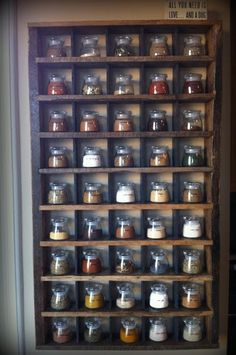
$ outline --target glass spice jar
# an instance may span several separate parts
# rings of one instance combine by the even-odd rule
[[[85,307],[89,308],[90,309],[95,309],[102,308],[104,305],[104,297],[102,293],[102,285],[100,284],[93,284],[95,285],[90,285],[86,287],[85,303]]]
[[[168,125],[166,117],[166,111],[160,110],[153,110],[149,112],[149,118],[147,126],[148,126],[148,131],[156,132],[161,131],[168,131]]]
[[[135,299],[133,291],[133,287],[131,283],[122,283],[119,285],[117,285],[118,293],[119,291],[119,296],[116,300],[116,306],[122,309],[128,309],[132,308],[135,304]]]
[[[116,267],[115,269],[117,273],[125,274],[129,274],[133,273],[135,269],[135,265],[133,260],[133,256],[131,250],[127,249],[122,249],[124,250],[117,250],[117,256]]]
[[[62,344],[67,343],[71,341],[73,337],[73,332],[68,320],[69,319],[63,318],[59,319],[54,320],[53,325],[52,337],[54,342],[60,344]]]
[[[203,47],[201,41],[201,36],[197,35],[190,35],[184,38],[184,48],[183,52],[184,56],[199,56],[204,55],[204,52]]]
[[[51,224],[52,226],[50,231],[49,238],[53,240],[65,240],[69,239],[68,224],[67,226],[68,220],[68,218],[66,217],[61,217],[59,218],[52,218],[51,220]]]
[[[188,317],[184,319],[184,325],[185,323],[183,330],[183,339],[190,342],[197,342],[201,340],[202,338],[202,332],[201,321],[199,317]]]
[[[86,181],[85,185],[85,189],[83,195],[83,203],[90,204],[99,204],[103,202],[102,188],[102,184],[98,183],[87,183]]]
[[[166,237],[166,229],[164,225],[163,220],[162,218],[147,218],[149,225],[148,223],[147,232],[147,238],[152,239],[162,239]]]
[[[84,83],[82,89],[82,94],[85,95],[102,95],[102,87],[101,85],[99,76],[94,75],[92,74],[88,74],[84,79]]]
[[[98,113],[93,111],[84,111],[82,115],[82,118],[80,122],[80,131],[83,132],[99,132],[100,130],[98,119],[97,120]]]
[[[201,111],[199,110],[184,110],[183,113],[183,122],[181,128],[184,131],[202,131],[203,129],[202,121],[201,116]]]
[[[162,146],[152,146],[152,151],[149,163],[150,166],[153,167],[169,166],[170,164],[170,160],[168,151],[168,147]]]
[[[69,273],[70,272],[70,268],[69,255],[68,251],[62,250],[57,250],[51,253],[52,259],[50,266],[50,270],[51,274],[56,275],[65,275]]]
[[[202,265],[200,255],[201,255],[199,250],[187,250],[183,251],[183,253],[184,256],[182,266],[182,271],[189,274],[197,274],[201,273],[202,269]]]
[[[150,57],[154,57],[153,58],[160,56],[164,56],[169,55],[169,51],[167,43],[167,37],[164,35],[156,35],[150,39],[151,43],[150,49],[149,52]]]
[[[47,91],[48,95],[66,95],[67,93],[67,88],[66,86],[64,77],[57,75],[54,74],[50,76]]]
[[[132,37],[128,35],[119,35],[121,36],[116,36],[115,39],[116,44],[115,47],[114,55],[119,57],[128,56],[133,56],[134,54],[132,47],[131,48]]]
[[[187,308],[194,309],[199,308],[201,305],[201,298],[200,287],[198,284],[194,283],[189,283],[184,285],[183,284],[182,289],[181,304],[182,306]]]
[[[68,197],[67,184],[65,183],[50,183],[50,189],[48,195],[48,203],[51,204],[64,204],[68,203]]]
[[[156,283],[151,286],[151,291],[149,300],[149,304],[152,308],[159,309],[165,308],[168,307],[169,303],[168,295],[167,291],[167,287],[162,283]]]
[[[101,259],[97,250],[92,249],[88,249],[82,252],[84,256],[82,262],[82,272],[89,274],[91,274],[100,273],[102,270],[102,266]]]
[[[96,36],[85,36],[81,38],[82,47],[81,48],[80,57],[96,57],[100,56],[100,51],[98,45],[98,37]]]
[[[46,56],[50,58],[54,58],[67,56],[66,55],[66,54],[63,47],[64,43],[65,42],[61,39],[53,37],[52,36],[49,40],[48,45],[47,52]]]
[[[151,258],[150,267],[150,271],[155,274],[164,274],[168,272],[169,270],[169,264],[166,252],[163,250],[161,249],[157,251],[151,251]]]
[[[51,168],[64,168],[68,167],[67,150],[67,148],[65,147],[50,147],[50,153],[48,161],[48,167]]]
[[[137,324],[134,318],[124,318],[126,319],[122,319],[121,322],[122,325],[120,329],[120,339],[122,342],[130,344],[133,343],[137,342],[139,339],[139,334],[137,326]]]
[[[198,216],[184,216],[183,219],[184,220],[183,227],[183,231],[182,233],[184,238],[200,238],[202,235],[202,229],[200,219]]]
[[[85,148],[84,146],[84,151],[82,163],[82,166],[88,168],[97,167],[101,167],[102,165],[101,149],[98,147],[90,147],[86,146]]]
[[[183,94],[199,94],[204,93],[203,85],[201,80],[202,76],[201,74],[193,73],[189,73],[184,75],[184,81],[183,90]]]
[[[161,342],[166,340],[167,338],[167,329],[165,319],[161,317],[157,317],[159,318],[153,318],[149,320],[151,324],[149,330],[149,339],[156,342]]]
[[[53,293],[51,299],[51,308],[58,311],[65,310],[69,308],[71,303],[69,296],[69,287],[66,285],[62,284],[58,284],[54,286],[56,287],[51,288]]]
[[[50,114],[48,124],[48,131],[51,132],[65,132],[68,130],[66,118],[66,113],[62,111],[51,111]]]
[[[85,239],[92,240],[96,240],[102,238],[103,234],[102,228],[101,225],[101,218],[97,217],[89,217],[91,218],[86,218],[84,219],[83,234],[83,238]]]
[[[90,343],[94,343],[98,342],[102,339],[102,335],[101,322],[98,318],[88,318],[85,320],[85,324],[86,326],[84,332],[84,338],[86,342]]]
[[[117,217],[117,224],[115,232],[115,237],[119,239],[131,239],[135,237],[135,231],[133,223],[133,219],[130,217],[124,216],[126,217]]]
[[[134,87],[132,81],[132,75],[130,74],[120,74],[116,76],[115,82],[115,86],[114,95],[133,95],[134,93]]]
[[[134,166],[134,162],[133,158],[132,151],[131,147],[127,146],[116,146],[115,148],[116,154],[115,152],[114,165],[116,167],[132,167]]]
[[[182,199],[184,203],[198,203],[202,202],[203,199],[202,194],[201,183],[195,182],[184,182],[184,187]]]
[[[202,148],[199,146],[185,145],[184,148],[184,153],[182,162],[182,166],[189,167],[196,167],[203,166],[204,164],[204,160],[202,154]]]
[[[151,75],[151,81],[149,85],[148,91],[149,95],[168,95],[169,93],[169,87],[167,81],[167,74],[155,73]]]
[[[170,199],[170,197],[168,188],[168,184],[164,182],[151,182],[151,183],[150,202],[159,203],[168,203]]]
[[[131,115],[131,111],[118,111],[115,113],[115,117],[113,129],[116,132],[129,132],[133,131],[133,121]]]
[[[116,202],[119,203],[134,203],[135,201],[135,197],[134,184],[132,183],[122,183],[120,182],[116,185],[118,185],[118,188],[116,194]]]

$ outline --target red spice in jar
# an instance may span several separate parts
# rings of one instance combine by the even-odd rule
[[[48,86],[48,95],[63,95],[67,94],[67,89],[63,78],[59,76],[53,75],[50,78],[50,80]]]
[[[188,74],[184,76],[185,81],[184,82],[183,89],[183,93],[186,94],[200,94],[204,92],[202,83],[201,79],[202,75],[200,74]]]
[[[101,272],[102,268],[101,261],[99,257],[100,256],[95,256],[85,255],[85,256],[82,261],[82,272],[91,274],[96,273],[97,273]]]
[[[169,93],[169,88],[168,84],[166,80],[167,76],[166,74],[154,74],[151,79],[151,82],[149,86],[148,93],[151,95],[168,95]]]

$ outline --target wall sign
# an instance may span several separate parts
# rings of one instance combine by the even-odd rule
[[[191,20],[207,20],[207,1],[200,0],[196,1],[183,1],[179,0],[171,1],[166,0],[165,9],[165,18],[167,19],[178,20],[184,20],[182,19]]]

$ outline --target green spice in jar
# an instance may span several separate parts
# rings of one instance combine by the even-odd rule
[[[57,250],[51,254],[52,256],[52,260],[50,266],[50,268],[51,274],[56,275],[64,275],[69,273],[70,269],[70,265],[68,257],[68,252],[64,250]]]
[[[87,318],[85,322],[86,327],[84,333],[84,340],[90,343],[95,343],[100,341],[102,337],[101,324],[100,320],[97,318]]]
[[[190,274],[198,274],[200,273],[202,268],[200,256],[200,251],[198,250],[186,250],[183,252],[184,256],[182,267],[183,272]]]
[[[202,166],[204,165],[204,161],[202,155],[202,148],[199,146],[195,146],[188,145],[184,146],[184,153],[182,162],[182,166],[189,167],[195,167]]]
[[[70,306],[70,299],[68,294],[69,290],[68,286],[61,284],[57,284],[52,290],[53,293],[51,299],[51,308],[58,311],[68,309]]]

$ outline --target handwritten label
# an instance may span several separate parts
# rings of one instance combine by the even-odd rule
[[[165,19],[184,20],[182,19],[189,20],[207,20],[207,1],[179,1],[170,1],[166,0],[165,9]]]

